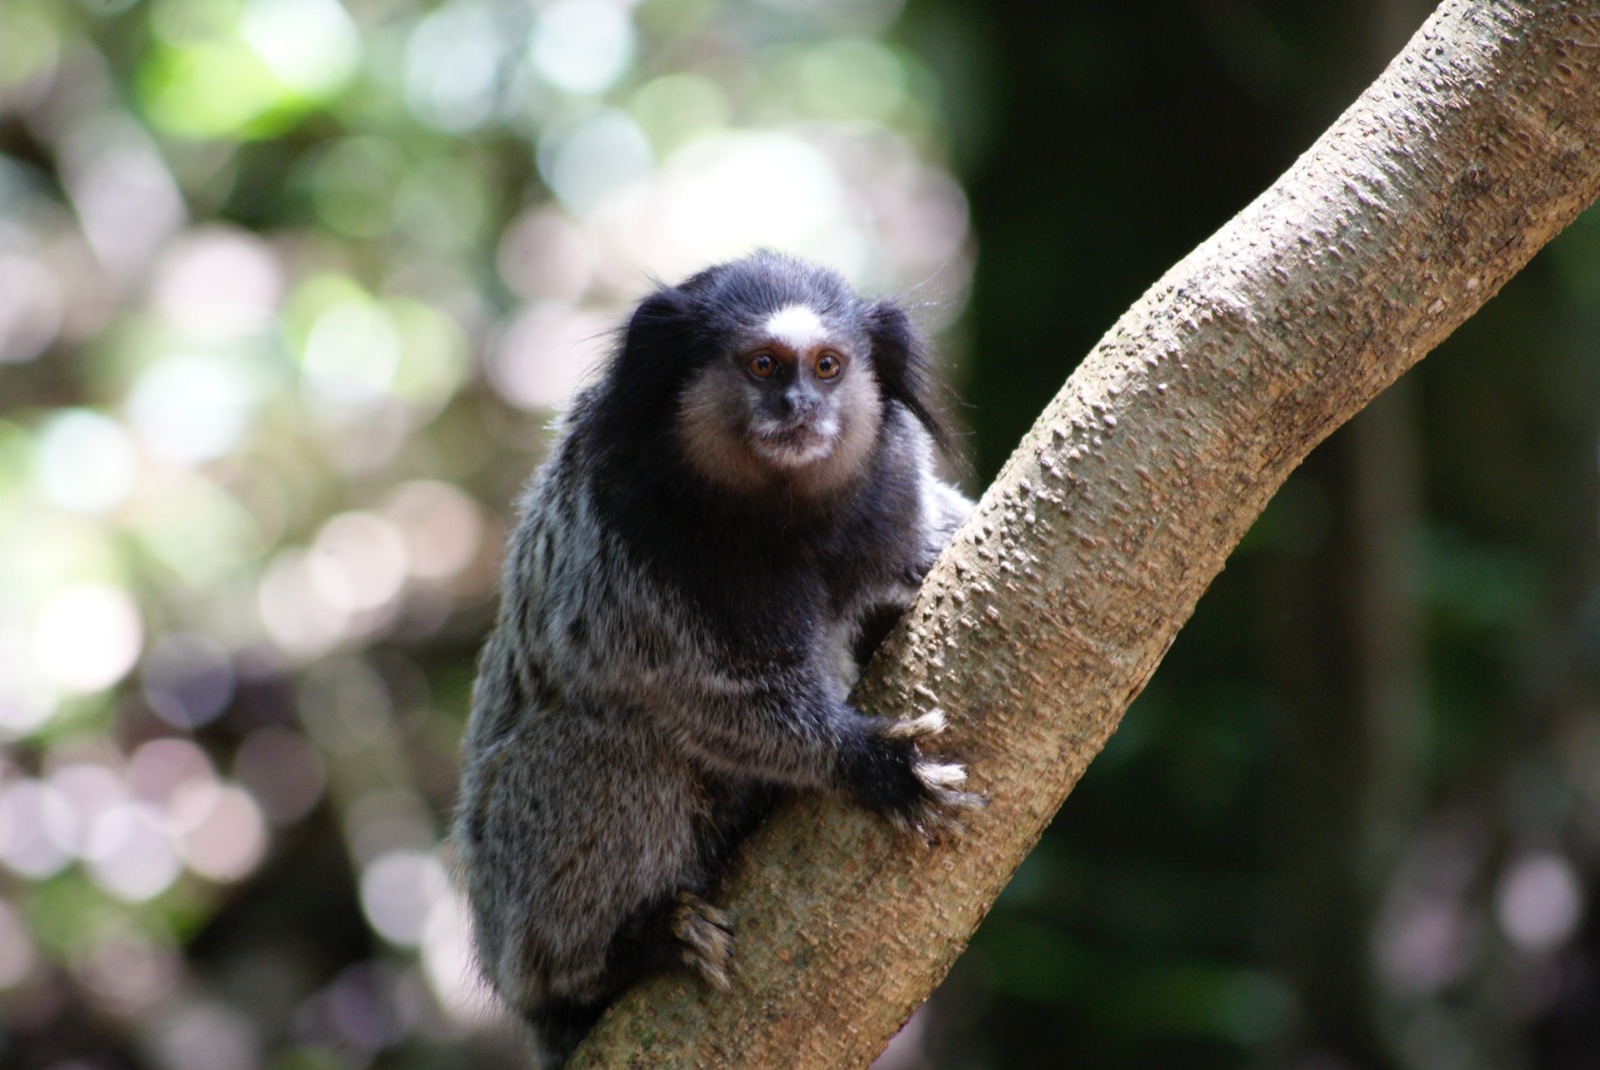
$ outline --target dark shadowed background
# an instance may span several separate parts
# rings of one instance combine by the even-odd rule
[[[1151,5],[1023,0],[450,0],[0,0],[0,1066],[22,1070],[348,1070],[519,1066],[519,1040],[474,983],[443,847],[475,651],[493,615],[496,561],[517,488],[544,452],[551,417],[608,347],[607,333],[650,284],[767,243],[834,264],[866,292],[904,295],[939,345],[977,492],[1098,335],[1167,267],[1268,185],[1373,77],[1427,12],[1404,1],[1200,0]],[[944,985],[882,1060],[885,1068],[1184,1067],[1592,1068],[1600,1044],[1600,586],[1600,216],[1591,210],[1450,341],[1291,476]]]

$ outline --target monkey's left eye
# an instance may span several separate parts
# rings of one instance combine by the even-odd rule
[[[764,379],[770,378],[776,374],[779,369],[779,361],[769,353],[762,352],[757,354],[750,359],[747,366],[752,374],[759,378]]]
[[[814,366],[814,371],[818,378],[826,380],[836,377],[843,369],[843,360],[836,354],[827,351],[819,357]]]

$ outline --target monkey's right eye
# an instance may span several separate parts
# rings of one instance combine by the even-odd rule
[[[763,352],[757,354],[750,359],[747,366],[752,374],[758,378],[767,379],[775,375],[780,367],[778,360],[771,354]]]

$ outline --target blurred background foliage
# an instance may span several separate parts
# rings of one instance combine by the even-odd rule
[[[765,242],[833,263],[866,291],[906,294],[945,355],[979,490],[1084,351],[1158,274],[1268,184],[1378,71],[1426,12],[1405,0],[1184,0],[1164,5],[936,0],[0,0],[0,1066],[31,1070],[293,1070],[520,1065],[519,1039],[474,983],[442,846],[475,650],[493,615],[496,562],[516,489],[544,452],[551,415],[603,355],[617,319],[649,286]],[[1600,217],[1591,211],[1434,356],[1314,455],[1280,492],[954,971],[881,1061],[885,1067],[1590,1067],[1600,1046],[1600,721],[1597,717],[1600,380]]]

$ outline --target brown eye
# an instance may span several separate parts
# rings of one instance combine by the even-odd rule
[[[821,355],[814,366],[814,370],[817,377],[825,380],[835,378],[843,369],[843,363],[841,358],[836,354],[829,352]]]
[[[758,378],[765,379],[771,378],[779,370],[779,364],[775,357],[768,353],[763,352],[757,354],[749,360],[748,367],[751,373]]]

